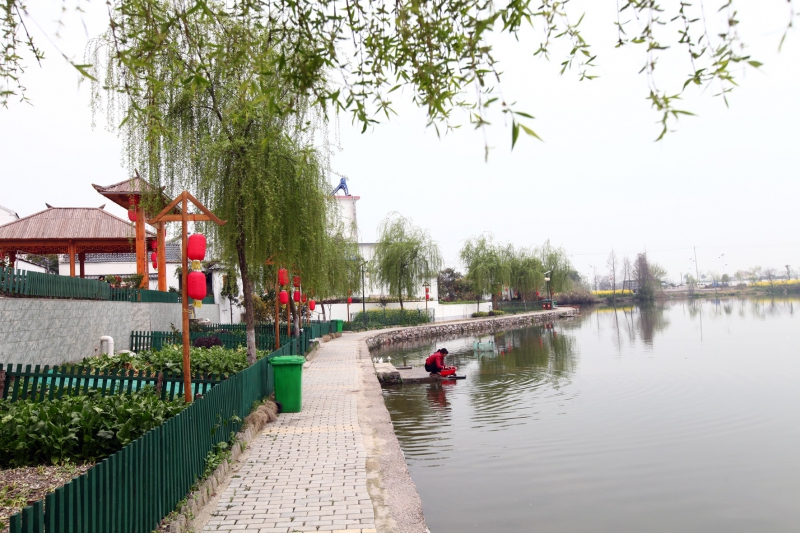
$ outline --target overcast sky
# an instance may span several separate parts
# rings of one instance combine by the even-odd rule
[[[510,151],[510,128],[499,119],[485,131],[474,131],[459,114],[455,118],[466,126],[441,138],[427,127],[424,113],[405,100],[395,104],[399,116],[362,134],[343,115],[330,138],[340,137],[341,151],[332,159],[333,170],[349,177],[350,193],[360,196],[358,218],[362,241],[374,241],[379,221],[396,210],[428,230],[441,246],[447,266],[458,266],[458,251],[466,238],[489,230],[499,240],[522,246],[538,245],[547,240],[566,249],[581,274],[607,275],[606,260],[612,247],[623,256],[647,251],[650,258],[664,265],[673,280],[693,267],[695,245],[700,271],[728,272],[755,265],[800,271],[798,149],[800,114],[800,34],[791,32],[781,53],[776,50],[787,21],[785,0],[764,0],[741,6],[741,31],[753,57],[765,63],[761,70],[740,74],[740,87],[729,97],[730,109],[711,95],[716,89],[688,93],[681,106],[699,115],[681,120],[676,132],[657,143],[659,117],[648,106],[646,77],[637,74],[644,60],[638,49],[615,50],[614,2],[593,5],[584,22],[584,33],[598,56],[597,80],[579,83],[574,75],[558,76],[559,55],[549,63],[532,57],[533,41],[496,43],[504,74],[502,90],[507,99],[538,118],[531,124],[545,142],[524,138]],[[106,202],[90,185],[115,183],[129,177],[121,162],[121,140],[105,130],[105,117],[92,129],[88,84],[79,84],[76,72],[60,58],[54,46],[79,59],[87,38],[81,22],[68,14],[62,36],[48,43],[41,30],[53,34],[57,12],[33,11],[38,26],[31,29],[49,55],[42,68],[31,65],[25,78],[33,106],[15,103],[0,112],[0,154],[2,160],[0,204],[25,216],[43,209],[46,202],[56,206],[96,206]],[[89,36],[102,30],[104,2],[94,1],[84,19]],[[682,83],[685,63],[665,61],[660,74],[676,88]],[[483,160],[486,140],[493,148],[487,161]],[[125,216],[120,207],[108,206],[109,211]]]

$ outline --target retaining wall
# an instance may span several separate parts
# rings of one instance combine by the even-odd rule
[[[548,322],[558,318],[568,317],[577,315],[577,309],[567,307],[549,311],[537,312],[521,315],[513,315],[480,319],[443,324],[419,326],[393,330],[366,339],[367,346],[371,349],[384,345],[426,338],[470,335],[523,327],[533,324]]]
[[[72,362],[100,353],[100,336],[108,335],[112,337],[117,351],[130,349],[130,331],[170,331],[172,325],[181,330],[181,304],[169,303],[141,303],[77,300],[21,298],[0,298],[0,363],[43,365],[56,365]],[[219,317],[219,305],[204,305],[201,310],[211,316]]]

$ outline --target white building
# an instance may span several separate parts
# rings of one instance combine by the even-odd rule
[[[0,205],[0,225],[6,224],[20,219],[18,214],[10,209]]]
[[[125,277],[136,274],[136,253],[87,253],[85,261],[85,278],[96,279],[107,276],[116,276]],[[176,275],[181,262],[181,243],[177,241],[166,243],[167,282],[168,288],[180,289],[179,279]],[[59,275],[69,276],[69,262],[67,256],[61,255],[59,259]],[[158,290],[158,273],[151,267],[149,286],[149,290]]]

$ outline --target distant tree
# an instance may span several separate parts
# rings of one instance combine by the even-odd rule
[[[775,284],[777,280],[777,273],[776,269],[772,268],[767,269],[763,270],[763,276],[767,281],[769,285],[771,293],[774,293],[775,288]]]
[[[510,286],[519,292],[523,301],[530,298],[532,294],[540,288],[544,282],[544,271],[542,263],[540,259],[535,252],[526,248],[521,248],[516,250],[510,245],[507,250],[506,254],[510,261],[509,282]]]
[[[754,284],[761,280],[762,274],[762,268],[759,266],[755,266],[748,270],[748,276],[752,284]]]
[[[727,274],[723,274],[721,278],[722,283],[726,284],[726,285],[730,283],[730,276]]]
[[[656,291],[661,289],[661,280],[665,275],[665,270],[659,265],[648,260],[646,253],[642,253],[637,255],[633,268],[633,274],[638,286],[636,295],[637,299],[645,301],[654,300]]]
[[[435,276],[441,267],[442,259],[438,244],[432,239],[427,231],[413,225],[412,220],[392,212],[387,218],[382,221],[378,229],[378,240],[370,268],[377,282],[388,289],[390,295],[397,295],[403,310],[403,295],[409,298],[417,294],[423,283]]]
[[[791,280],[791,271],[790,266],[788,263],[786,266],[785,264],[786,273],[786,277],[787,281]]]
[[[495,243],[491,234],[484,234],[479,236],[468,239],[460,251],[460,259],[467,269],[466,277],[478,297],[478,302],[486,294],[492,295],[493,300],[500,291],[503,285],[510,283],[511,273],[511,264],[507,246]]]
[[[542,246],[537,248],[536,252],[543,265],[544,272],[550,271],[550,288],[552,293],[563,292],[570,289],[572,282],[570,275],[574,269],[564,249],[560,247],[554,247],[548,239]]]
[[[232,324],[233,321],[233,306],[239,304],[240,296],[236,271],[233,267],[228,267],[223,275],[222,282],[221,297],[229,299],[230,319]]]
[[[611,252],[607,260],[607,265],[609,269],[612,293],[612,298],[616,299],[615,298],[616,294],[616,280],[619,266],[619,262],[617,256],[612,248]]]
[[[475,296],[470,284],[461,272],[449,267],[440,271],[437,280],[439,299],[445,301],[474,300]]]

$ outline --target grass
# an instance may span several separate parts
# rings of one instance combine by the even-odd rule
[[[618,290],[614,291],[610,290],[604,290],[592,291],[592,294],[601,297],[605,297],[617,295],[618,296],[629,296],[634,295],[632,291],[628,289],[623,290]]]

